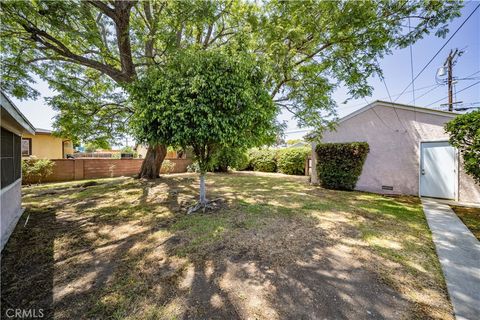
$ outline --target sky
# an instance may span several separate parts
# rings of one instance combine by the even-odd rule
[[[457,92],[480,81],[480,9],[478,9],[432,62],[415,81],[415,104],[418,106],[442,109],[441,104],[447,102],[447,85],[436,86],[435,76],[439,67],[442,66],[450,50],[458,48],[464,50],[464,54],[458,59],[453,71],[454,76],[461,78],[476,78],[469,80],[459,80],[456,86]],[[386,84],[393,100],[399,103],[413,104],[413,96],[412,87],[408,88],[405,94],[398,96],[412,80],[410,52],[410,48],[394,50],[391,55],[385,57],[380,61]],[[449,25],[450,32],[443,38],[436,37],[433,32],[417,42],[412,46],[413,60],[413,73],[415,77],[479,3],[479,1],[465,2],[461,17],[455,19]],[[52,129],[55,113],[45,102],[44,99],[55,94],[44,81],[38,81],[35,87],[42,95],[36,100],[19,100],[12,98],[16,105],[36,128]],[[377,78],[372,78],[368,80],[374,89],[371,97],[359,100],[351,100],[346,104],[342,104],[348,97],[345,88],[340,87],[334,92],[333,96],[338,105],[338,116],[342,117],[376,100],[390,100],[384,84]],[[308,132],[308,128],[298,128],[295,120],[286,112],[279,115],[279,121],[286,121],[287,125],[286,134],[286,139],[296,139],[301,138]],[[455,101],[462,101],[466,103],[480,102],[480,83],[457,94]],[[430,104],[442,98],[446,98],[436,104]]]

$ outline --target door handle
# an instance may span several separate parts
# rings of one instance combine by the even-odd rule
[[[421,169],[421,174],[424,175],[425,175],[425,169]]]

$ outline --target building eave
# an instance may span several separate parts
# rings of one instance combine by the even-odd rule
[[[19,125],[27,132],[33,135],[35,135],[35,128],[28,120],[20,111],[15,105],[2,91],[1,93],[0,102],[1,106]]]

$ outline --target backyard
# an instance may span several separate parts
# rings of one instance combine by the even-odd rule
[[[208,198],[223,198],[215,212],[186,215],[186,209],[198,196],[198,177],[193,174],[168,175],[154,181],[117,178],[23,187],[23,206],[27,208],[2,254],[2,315],[6,308],[42,308],[47,318],[66,319],[92,318],[101,319],[281,319],[347,318],[356,319],[453,319],[442,273],[419,200],[414,197],[387,197],[368,193],[332,191],[309,185],[305,176],[239,172],[230,174],[207,174]]]

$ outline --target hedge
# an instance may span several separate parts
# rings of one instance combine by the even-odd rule
[[[215,157],[213,167],[213,171],[218,172],[228,172],[229,169],[243,170],[248,167],[249,163],[248,157],[244,149],[234,148],[229,148],[225,147],[218,151]]]
[[[346,190],[353,190],[362,171],[363,165],[369,150],[369,145],[365,142],[354,142],[352,143],[333,143],[319,144],[316,149],[317,157],[317,173],[321,186],[329,189]]]
[[[306,160],[311,151],[311,149],[307,147],[298,147],[296,148],[287,148],[278,150],[277,157],[277,163],[278,171],[285,174],[296,175],[303,175],[305,172],[305,166]]]
[[[276,156],[276,150],[272,149],[251,149],[248,154],[250,162],[250,166],[252,167],[254,171],[271,172],[276,172],[277,167]]]

